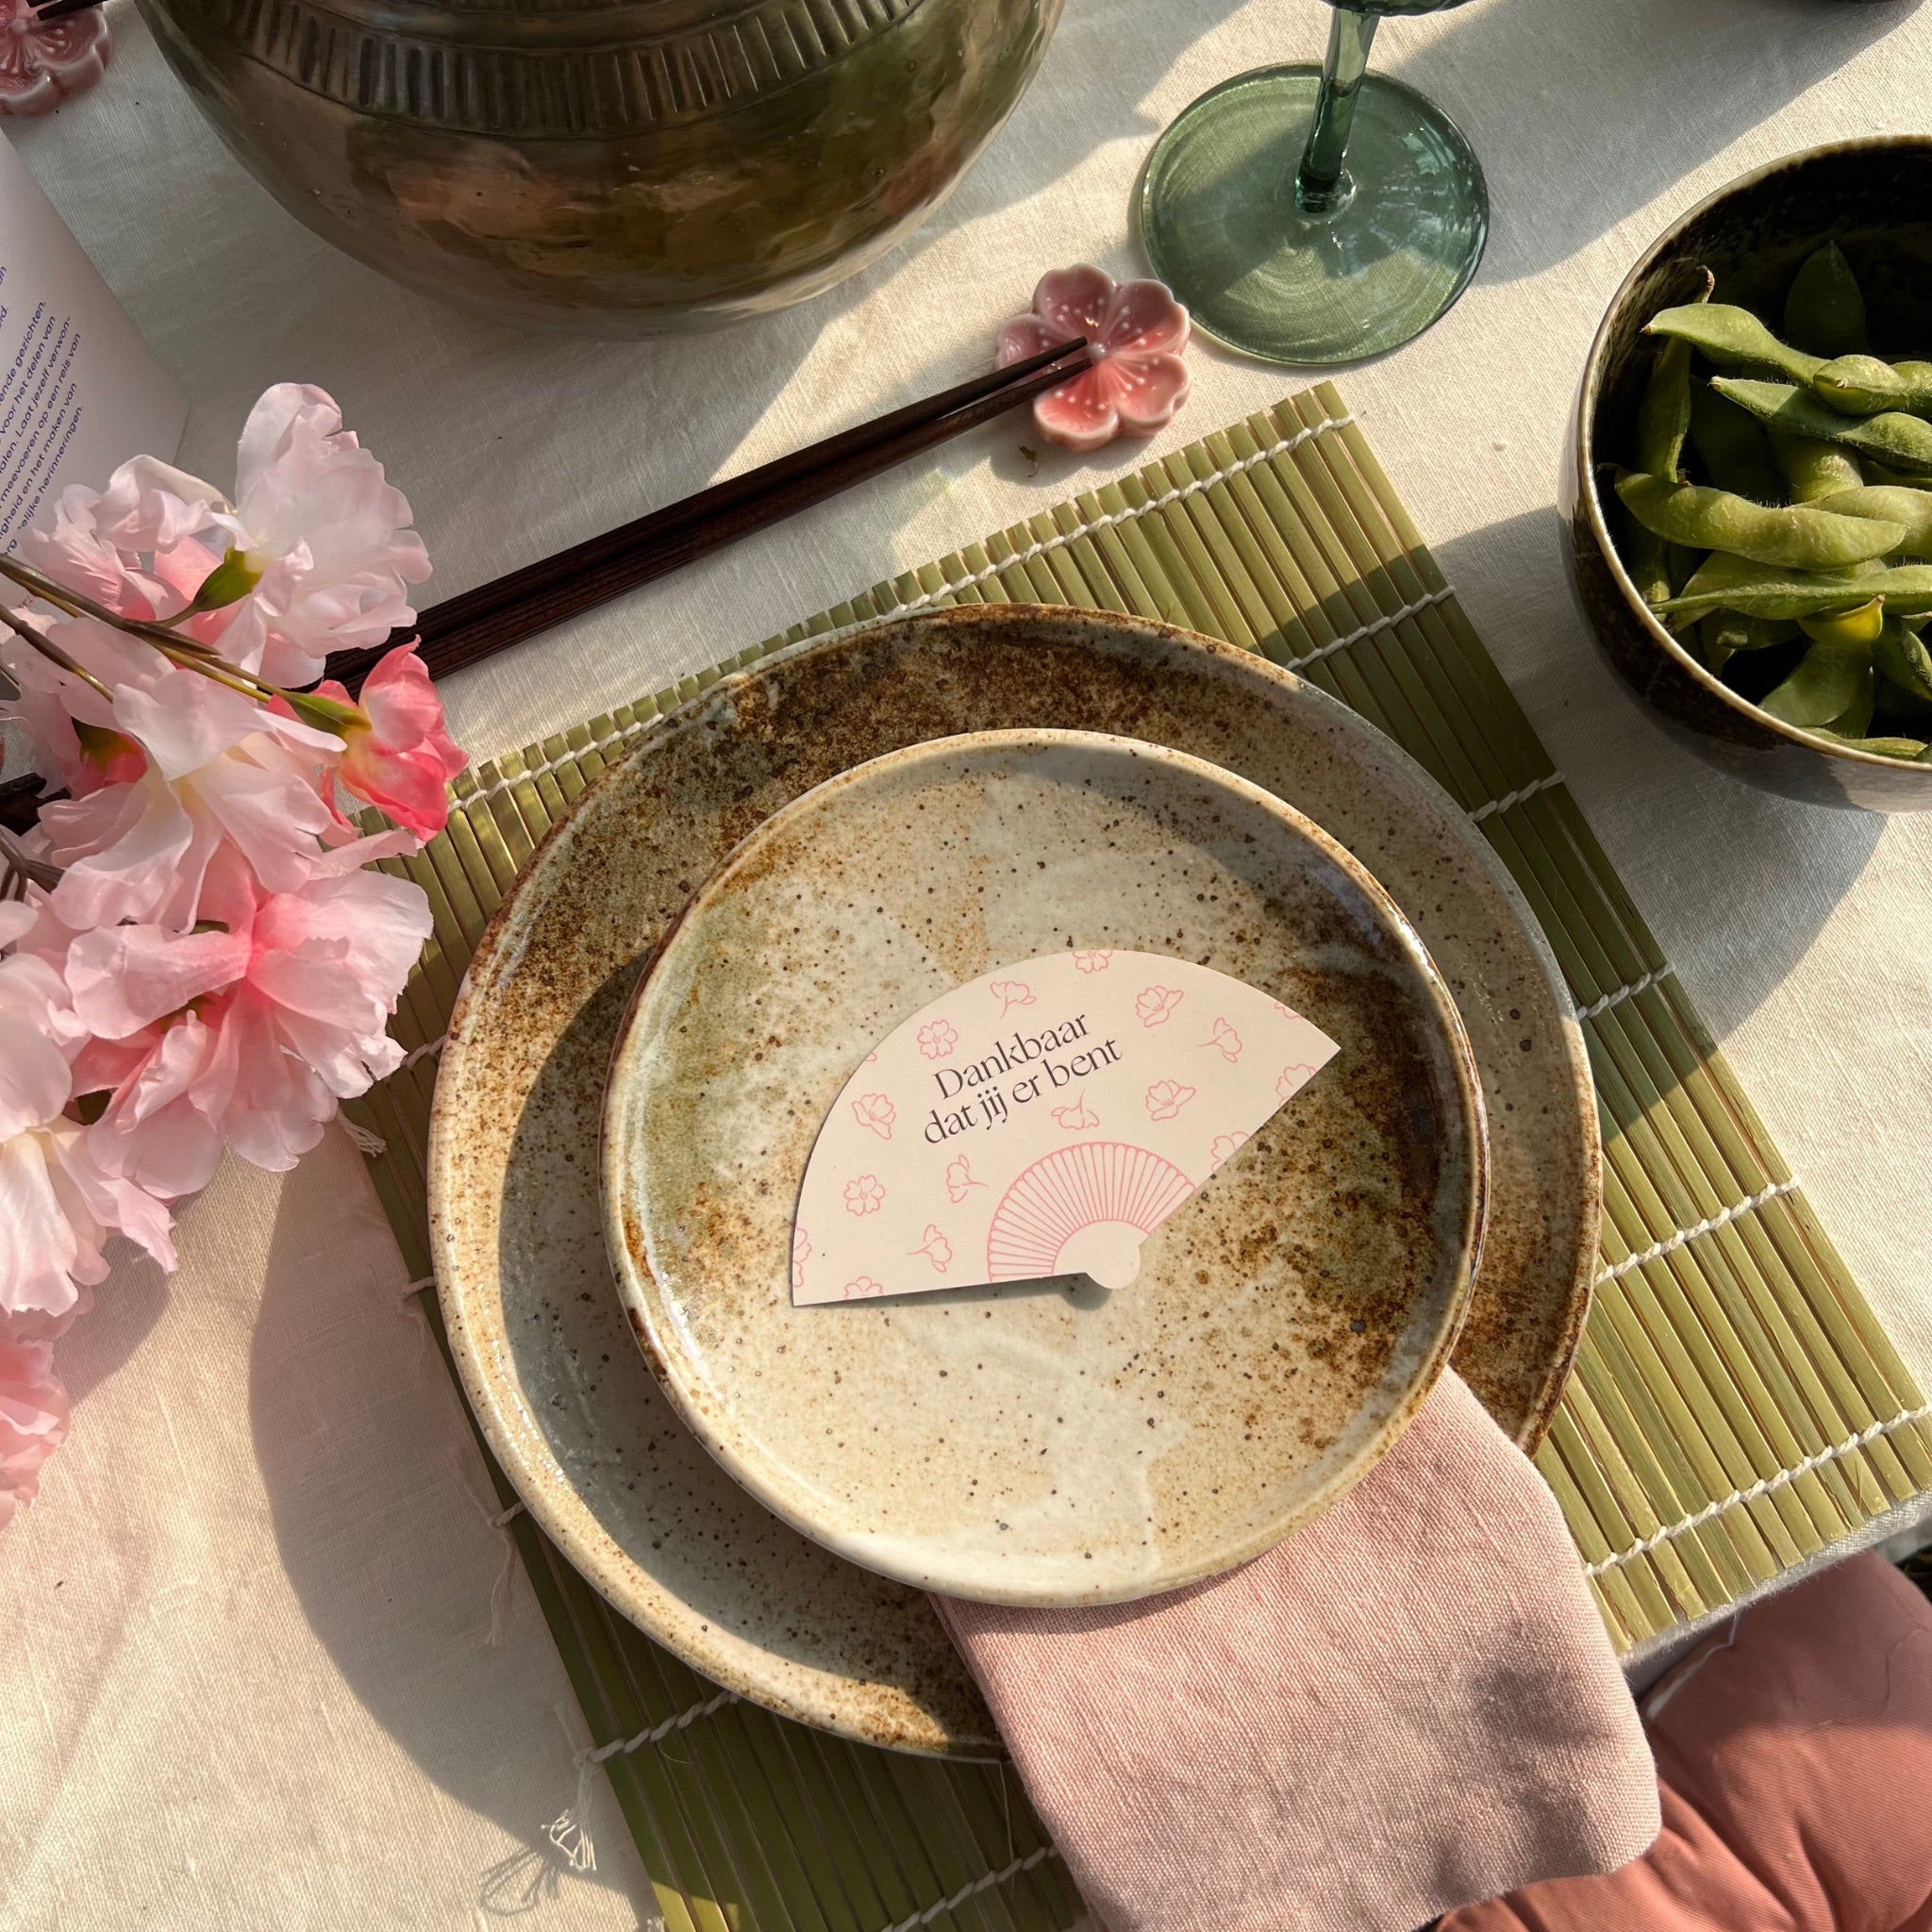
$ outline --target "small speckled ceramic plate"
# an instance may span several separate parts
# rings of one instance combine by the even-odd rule
[[[1594,1097],[1572,1006],[1528,911],[1486,837],[1402,750],[1348,708],[1257,656],[1143,619],[1063,608],[993,605],[943,610],[803,644],[722,681],[658,722],[579,796],[523,871],[477,944],[441,1057],[426,1167],[439,1291],[466,1399],[537,1524],[614,1607],[703,1674],[787,1715],[871,1743],[971,1757],[1001,1748],[977,1692],[924,1594],[838,1558],[765,1510],[706,1453],[674,1410],[634,1345],[606,1256],[598,1159],[606,1067],[638,973],[694,890],[751,829],[792,798],[854,764],[938,736],[1036,724],[1111,732],[1178,747],[1241,774],[1294,805],[1352,851],[1402,906],[1456,996],[1482,1077],[1491,1134],[1489,1212],[1477,1282],[1453,1363],[1509,1436],[1532,1448],[1548,1426],[1582,1330],[1596,1257],[1598,1168]]]
[[[1460,1019],[1417,936],[1370,874],[1326,834],[1270,793],[1184,753],[1098,733],[1010,731],[935,741],[856,767],[801,797],[754,831],[697,893],[645,973],[611,1063],[603,1138],[607,1233],[623,1297],[658,1377],[700,1441],[763,1504],[828,1548],[888,1577],[945,1594],[1035,1607],[1116,1601],[1182,1587],[1255,1557],[1358,1479],[1391,1443],[1445,1363],[1465,1309],[1481,1221],[1486,1156],[1480,1095]],[[1169,955],[1226,974],[1288,1005],[1340,1045],[1334,1059],[1141,1244],[1138,1277],[1109,1294],[1083,1277],[802,1307],[792,1304],[792,1215],[820,1124],[868,1051],[943,991],[1047,954],[1088,949]]]

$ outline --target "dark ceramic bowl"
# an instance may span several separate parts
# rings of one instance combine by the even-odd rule
[[[1897,136],[1834,143],[1797,154],[1744,176],[1688,212],[1652,244],[1620,286],[1595,336],[1583,374],[1559,493],[1574,588],[1599,646],[1618,675],[1675,736],[1710,763],[1752,784],[1799,800],[1887,812],[1932,809],[1932,768],[1832,745],[1776,721],[1724,684],[1677,643],[1647,608],[1617,554],[1607,521],[1597,465],[1632,460],[1635,417],[1658,345],[1641,329],[1657,309],[1691,298],[1702,264],[1718,277],[1714,299],[1740,304],[1775,319],[1799,263],[1826,241],[1836,239],[1852,263],[1866,297],[1874,352],[1892,358],[1932,352],[1932,136]]]

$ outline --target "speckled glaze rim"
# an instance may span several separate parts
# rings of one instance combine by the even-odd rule
[[[523,1404],[501,1329],[501,1303],[477,1300],[478,1283],[451,1278],[446,1258],[463,1223],[451,1192],[453,1153],[464,1131],[459,1099],[464,1066],[490,1008],[477,1003],[523,945],[586,820],[665,733],[685,729],[710,707],[818,654],[840,654],[873,634],[916,629],[938,635],[989,622],[1058,627],[1101,625],[1159,650],[1179,646],[1287,691],[1358,742],[1373,766],[1390,765],[1399,786],[1451,833],[1469,864],[1511,911],[1513,933],[1536,962],[1550,997],[1568,1081],[1564,1138],[1576,1133],[1577,1186],[1551,1237],[1573,1256],[1561,1329],[1549,1345],[1545,1378],[1512,1440],[1529,1452],[1545,1437],[1576,1358],[1599,1265],[1602,1154],[1595,1092],[1585,1040],[1561,970],[1520,886],[1451,793],[1412,757],[1344,703],[1260,656],[1196,631],[1131,613],[1024,603],[960,607],[869,621],[801,639],[714,681],[654,721],[594,775],[549,828],[483,926],[451,1011],[429,1125],[426,1208],[439,1300],[460,1387],[484,1439],[539,1528],[615,1609],[711,1681],[795,1721],[886,1748],[926,1750],[879,1724],[863,1700],[828,1702],[810,1667],[738,1644],[636,1562],[593,1512]],[[969,1758],[1003,1755],[997,1737],[951,1739],[936,1755]]]
[[[1902,134],[1866,137],[1823,143],[1771,161],[1727,183],[1681,214],[1653,240],[1619,284],[1604,312],[1587,356],[1578,404],[1575,445],[1576,481],[1591,536],[1602,552],[1618,591],[1653,642],[1707,691],[1749,723],[1802,750],[1893,774],[1911,771],[1910,761],[1886,758],[1816,737],[1772,716],[1728,687],[1678,642],[1654,614],[1632,581],[1608,526],[1597,483],[1594,429],[1608,346],[1615,325],[1641,279],[1694,223],[1732,197],[1775,176],[1833,157],[1913,147],[1932,156],[1932,135]],[[1922,769],[1932,784],[1932,765]]]
[[[1224,793],[1262,815],[1329,861],[1363,896],[1409,969],[1409,985],[1433,1018],[1453,1072],[1468,1191],[1449,1288],[1410,1378],[1357,1453],[1257,1530],[1152,1577],[1096,1591],[1021,1591],[950,1577],[945,1594],[1023,1607],[1056,1608],[1132,1601],[1197,1584],[1257,1558],[1346,1493],[1391,1450],[1446,1367],[1470,1307],[1484,1225],[1489,1167],[1488,1127],[1479,1076],[1459,1010],[1419,934],[1365,866],[1313,821],[1261,787],[1191,754],[1113,733],[1036,728],[983,731],[923,741],[841,772],[777,808],[731,850],[671,924],[634,988],[613,1046],[599,1142],[607,1247],[634,1335],[670,1404],[716,1462],[774,1515],[841,1557],[916,1589],[936,1587],[924,1573],[891,1567],[801,1507],[795,1493],[772,1478],[766,1458],[747,1450],[692,1393],[688,1358],[651,1270],[632,1254],[625,1230],[624,1201],[632,1192],[635,1141],[623,1127],[639,1074],[635,1060],[682,946],[771,844],[821,812],[837,795],[892,781],[919,766],[982,753],[1021,755],[1067,748],[1120,752]]]

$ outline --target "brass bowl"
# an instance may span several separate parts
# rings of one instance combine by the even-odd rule
[[[444,0],[137,0],[166,57],[232,152],[301,221],[338,247],[408,286],[501,322],[616,338],[713,325],[806,299],[855,273],[929,214],[1008,115],[1042,57],[1062,0],[545,0],[514,8]]]
[[[1838,240],[1861,280],[1875,352],[1895,357],[1925,352],[1932,334],[1932,136],[1894,136],[1827,144],[1786,158],[1741,178],[1690,210],[1650,245],[1614,295],[1591,346],[1579,388],[1559,495],[1573,585],[1596,642],[1611,668],[1674,737],[1708,762],[1759,788],[1798,800],[1890,813],[1932,809],[1932,767],[1884,758],[1810,737],[1769,715],[1712,675],[1672,637],[1645,605],[1617,553],[1607,520],[1597,466],[1632,458],[1635,416],[1657,347],[1641,330],[1657,309],[1690,298],[1700,263],[1717,275],[1715,297],[1776,316],[1798,264],[1827,240]]]

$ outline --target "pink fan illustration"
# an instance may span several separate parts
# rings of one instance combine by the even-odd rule
[[[1271,993],[1180,958],[1132,951],[1068,951],[1008,963],[926,1004],[879,1040],[852,1041],[852,1075],[823,1121],[799,1190],[791,1286],[799,1306],[1076,1275],[1120,1290],[1141,1274],[1147,1243],[1231,1155],[1337,1055],[1335,1042]]]
[[[1191,1181],[1177,1167],[1147,1149],[1124,1143],[1100,1142],[1064,1148],[1027,1167],[1000,1200],[988,1236],[987,1269],[992,1281],[1037,1279],[1081,1273],[1110,1290],[1127,1286],[1139,1273],[1141,1242],[1194,1191]]]

